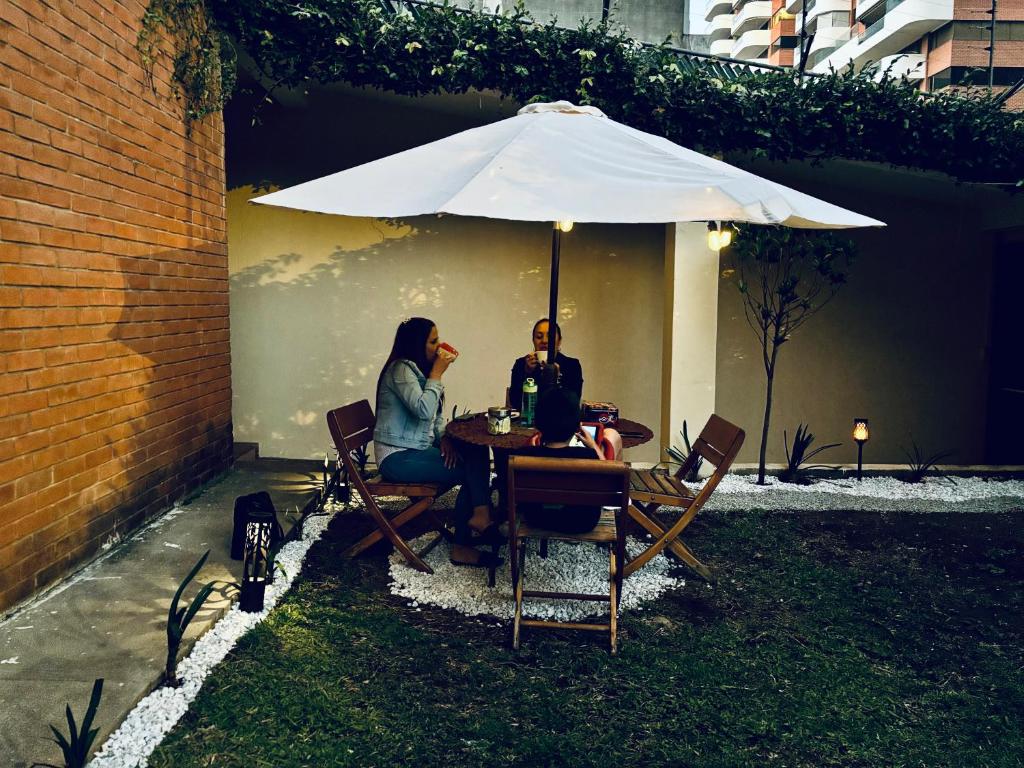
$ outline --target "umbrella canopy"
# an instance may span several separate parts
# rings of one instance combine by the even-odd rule
[[[560,102],[527,105],[512,117],[251,200],[256,203],[306,211],[353,216],[392,218],[440,213],[525,221],[627,223],[662,223],[720,220],[816,229],[884,226],[883,222],[846,210],[607,118],[599,109]],[[549,317],[556,321],[561,229],[555,225],[552,236]],[[557,344],[548,345],[548,362],[553,361]]]
[[[885,225],[880,221],[849,211],[607,118],[599,109],[562,102],[524,106],[515,117],[479,127],[350,169],[256,198],[252,202],[294,209],[351,216],[396,217],[441,213],[527,221],[560,221],[614,223],[660,223],[719,220],[826,229]]]

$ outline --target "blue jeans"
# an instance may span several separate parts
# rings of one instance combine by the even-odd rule
[[[457,542],[468,543],[471,534],[468,524],[475,507],[490,504],[490,473],[488,448],[458,443],[459,459],[453,468],[445,466],[439,447],[435,446],[427,449],[408,449],[388,455],[379,467],[382,476],[389,482],[407,483],[426,482],[440,484],[442,493],[457,485],[461,486],[455,502],[455,538]]]

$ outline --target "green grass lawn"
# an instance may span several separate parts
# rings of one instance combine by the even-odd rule
[[[528,633],[521,652],[510,651],[508,627],[425,606],[418,612],[388,592],[384,556],[345,561],[338,554],[354,535],[341,516],[310,552],[303,575],[269,619],[248,635],[209,679],[194,706],[150,760],[150,766],[564,766],[1024,766],[1024,543],[1020,515],[705,514],[689,527],[687,540],[720,576],[714,589],[691,577],[684,588],[623,617],[619,656],[609,656],[604,636],[588,633]]]

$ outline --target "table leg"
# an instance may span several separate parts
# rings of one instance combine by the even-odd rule
[[[510,453],[507,449],[497,448],[492,448],[496,478],[495,482],[498,493],[498,502],[499,522],[507,518],[507,497],[508,465]]]

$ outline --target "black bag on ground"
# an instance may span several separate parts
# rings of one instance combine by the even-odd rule
[[[244,556],[246,524],[250,510],[257,509],[268,511],[274,518],[274,523],[271,535],[271,546],[276,546],[283,538],[283,530],[277,518],[277,514],[269,493],[264,491],[237,497],[234,504],[233,523],[233,529],[231,543],[231,558],[235,560],[242,560]]]

